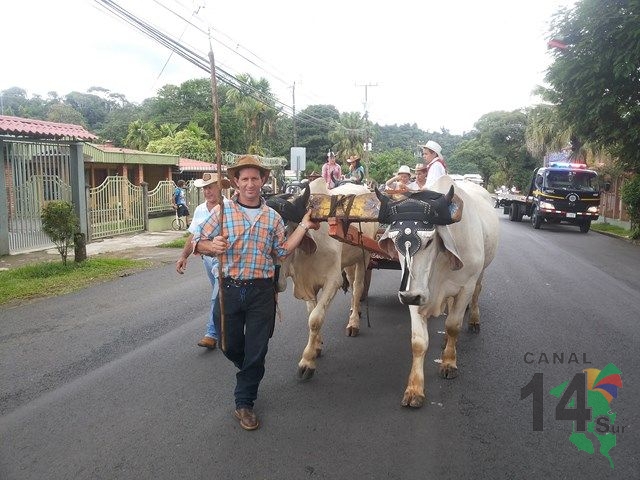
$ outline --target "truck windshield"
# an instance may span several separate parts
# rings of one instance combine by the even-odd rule
[[[575,171],[571,170],[563,171],[552,170],[547,172],[545,181],[546,187],[550,189],[569,190],[590,192],[594,192],[598,191],[598,183],[597,176],[594,172],[584,171]]]

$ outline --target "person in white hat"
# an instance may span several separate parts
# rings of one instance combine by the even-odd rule
[[[406,165],[401,165],[395,175],[395,176],[386,181],[385,185],[387,189],[399,191],[407,191],[411,178],[411,173],[410,168]]]
[[[220,196],[220,192],[217,173],[205,172],[201,179],[194,180],[194,186],[203,189],[205,201],[197,206],[194,212],[192,220],[188,229],[190,234],[186,241],[180,257],[176,263],[176,270],[179,274],[183,274],[187,266],[187,259],[192,252],[193,248],[192,240],[197,227],[202,223],[207,220],[214,208],[218,203]],[[210,281],[212,288],[211,302],[207,326],[204,336],[196,345],[212,350],[216,348],[218,341],[218,334],[215,326],[214,317],[214,308],[217,300],[218,292],[218,282],[217,277],[218,265],[216,257],[202,256],[204,268]],[[231,186],[228,179],[222,177],[221,184],[223,189],[227,189]]]
[[[426,144],[420,146],[423,150],[422,154],[423,160],[427,170],[426,177],[425,188],[430,189],[438,178],[447,174],[447,166],[441,153],[442,147],[438,143],[430,139]]]

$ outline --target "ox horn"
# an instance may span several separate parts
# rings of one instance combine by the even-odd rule
[[[389,197],[380,192],[376,186],[374,190],[377,197],[380,202],[378,217],[378,223],[387,223],[388,209],[388,205],[390,201]]]
[[[451,202],[454,196],[454,187],[452,184],[448,192],[445,197],[448,203],[452,203]]]

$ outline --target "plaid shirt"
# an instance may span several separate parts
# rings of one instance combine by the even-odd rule
[[[222,256],[224,277],[228,276],[238,280],[246,280],[258,278],[273,278],[275,270],[273,256],[281,258],[287,256],[289,252],[282,246],[285,241],[285,225],[279,214],[266,205],[265,201],[261,199],[260,211],[253,222],[245,215],[241,207],[237,202],[237,195],[228,202],[224,202],[224,226],[223,233],[228,236],[230,247]],[[220,234],[219,215],[219,206],[216,206],[206,221],[199,226],[194,234],[194,244],[201,239],[212,239]]]

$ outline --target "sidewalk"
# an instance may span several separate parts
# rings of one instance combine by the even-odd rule
[[[103,239],[87,244],[86,249],[88,258],[98,255],[110,255],[116,252],[118,257],[122,258],[143,259],[155,261],[159,263],[170,263],[177,260],[180,250],[176,248],[159,248],[158,245],[172,241],[179,238],[185,238],[186,231],[167,230],[159,232],[147,232],[131,235],[126,235]],[[61,261],[61,257],[56,248],[0,257],[0,270],[15,268],[29,264],[50,261]],[[73,261],[74,255],[73,248],[70,249],[67,261]]]

